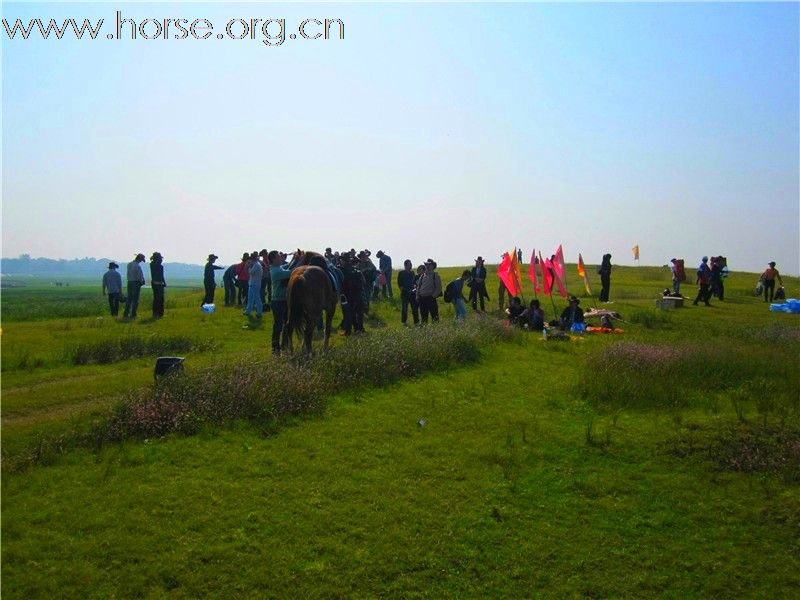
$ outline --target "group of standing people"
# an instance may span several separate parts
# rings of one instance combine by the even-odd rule
[[[146,260],[144,254],[138,253],[132,262],[127,263],[126,272],[127,295],[123,295],[122,277],[118,271],[119,265],[111,260],[102,280],[102,291],[108,298],[110,312],[113,317],[118,316],[120,303],[125,305],[123,315],[125,319],[136,319],[137,315],[141,289],[145,284],[145,277],[141,264]],[[163,262],[163,256],[158,252],[154,252],[150,259],[150,266],[151,286],[153,293],[152,318],[161,318],[164,314],[166,281],[164,277]]]

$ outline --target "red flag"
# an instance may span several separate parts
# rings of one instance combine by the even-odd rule
[[[565,298],[568,296],[566,285],[566,273],[562,245],[560,245],[557,249],[552,262],[552,266],[555,276],[555,282],[560,295]]]
[[[552,295],[553,279],[553,273],[551,269],[550,260],[543,260],[542,257],[541,252],[539,252],[539,261],[542,273],[542,277],[544,286],[543,293],[548,296]]]
[[[581,254],[579,252],[578,268],[578,272],[579,276],[583,279],[585,287],[587,294],[591,296],[592,294],[589,281]]]
[[[529,278],[533,284],[534,294],[538,294],[541,290],[537,278],[535,265],[536,263],[535,251],[532,251],[528,273]]]
[[[512,271],[512,260],[508,253],[503,253],[502,261],[498,269],[497,274],[512,297],[519,295],[519,286],[516,274]]]
[[[522,283],[522,276],[520,264],[518,258],[519,255],[515,247],[511,255],[510,268],[510,272],[513,278],[514,286],[518,293],[512,295],[516,296],[520,294],[522,290],[521,281]]]

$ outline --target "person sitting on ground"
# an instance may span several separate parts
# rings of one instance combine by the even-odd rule
[[[522,325],[522,321],[520,318],[524,311],[525,310],[522,305],[519,297],[513,297],[510,302],[509,306],[506,312],[508,316],[509,323],[513,325]]]
[[[579,307],[580,301],[576,296],[572,295],[569,298],[569,304],[562,312],[560,318],[560,325],[563,330],[567,331],[575,324],[584,324],[584,315],[583,310]]]
[[[540,301],[537,299],[532,299],[529,306],[520,317],[530,331],[540,332],[544,329],[545,319],[545,314],[543,310],[540,306]]]

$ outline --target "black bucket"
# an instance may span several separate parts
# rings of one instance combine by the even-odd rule
[[[156,361],[154,375],[155,379],[170,374],[178,373],[183,371],[183,363],[185,359],[184,357],[159,357]]]

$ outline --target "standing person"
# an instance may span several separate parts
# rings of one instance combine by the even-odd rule
[[[241,262],[236,265],[236,275],[238,292],[237,297],[237,305],[242,306],[246,303],[248,294],[249,282],[249,273],[248,269],[249,255],[246,251],[242,256]]]
[[[419,279],[417,283],[417,291],[416,293],[420,311],[420,316],[422,324],[427,324],[430,315],[432,322],[438,322],[439,319],[437,298],[442,295],[442,287],[440,275],[435,271],[437,264],[429,257],[425,264],[425,271]]]
[[[269,285],[270,278],[269,275],[269,267],[268,252],[266,249],[262,249],[259,254],[262,270],[262,279],[260,289],[262,303],[265,312],[269,312],[269,303],[271,300],[271,289]]]
[[[780,286],[784,286],[779,272],[776,268],[776,263],[773,261],[768,263],[768,267],[761,276],[764,288],[764,302],[772,302],[774,299],[775,281],[778,280]]]
[[[135,259],[127,264],[127,287],[128,297],[124,312],[124,318],[136,319],[138,306],[141,288],[145,283],[145,278],[140,263],[145,262],[145,256],[140,253],[136,255]]]
[[[672,285],[673,293],[679,296],[681,283],[685,280],[685,273],[682,258],[680,261],[675,258],[671,258]]]
[[[283,264],[286,256],[277,250],[273,250],[268,253],[268,258],[270,266],[271,306],[271,310],[273,317],[273,326],[271,343],[273,354],[279,354],[281,350],[281,335],[287,321],[288,313],[288,307],[286,297],[287,284],[295,263],[299,257],[296,253],[293,261],[288,265]]]
[[[480,308],[481,312],[485,312],[485,307],[484,300],[489,300],[485,282],[487,274],[483,259],[480,255],[475,261],[475,267],[472,268],[470,275],[470,292],[469,297],[473,310],[478,311],[478,300],[480,303]]]
[[[328,247],[327,247],[324,252],[324,256],[329,262],[333,262],[334,258],[334,253],[332,252],[332,248]]]
[[[237,264],[233,264],[224,271],[223,275],[224,293],[225,291],[224,302],[225,306],[233,306],[236,302],[237,291],[236,282],[236,270]]]
[[[611,268],[612,270],[611,259],[612,255],[608,253],[603,255],[602,262],[598,269],[598,273],[601,279],[601,291],[599,297],[599,302],[609,302],[610,282]]]
[[[708,263],[708,256],[703,256],[697,271],[697,278],[696,282],[699,286],[699,291],[693,303],[696,306],[701,299],[706,306],[710,306],[710,294],[709,287],[711,276],[711,272]]]
[[[253,251],[250,256],[248,262],[248,267],[249,281],[247,303],[243,312],[244,316],[250,317],[254,308],[256,312],[256,318],[260,319],[262,317],[263,309],[261,290],[261,286],[263,278],[263,268],[257,252]]]
[[[467,317],[466,300],[463,295],[463,290],[465,282],[469,279],[471,273],[470,270],[464,270],[460,277],[448,284],[449,292],[454,307],[456,320],[463,320]]]
[[[151,256],[150,263],[151,285],[153,296],[152,314],[154,319],[160,318],[164,316],[165,290],[166,285],[164,276],[163,263],[163,256],[158,252],[154,252]]]
[[[375,290],[375,282],[377,278],[377,270],[374,264],[370,258],[370,250],[362,250],[358,255],[358,267],[364,278],[366,287],[365,290],[365,312],[369,313],[370,302]]]
[[[208,255],[207,262],[204,269],[204,282],[205,294],[202,304],[213,304],[216,286],[215,277],[215,270],[220,270],[224,267],[213,264],[219,256],[212,253]]]
[[[349,336],[354,330],[356,334],[364,332],[363,320],[365,305],[365,282],[362,272],[355,267],[354,262],[356,258],[353,253],[345,253],[340,256],[342,276],[343,276],[342,291],[345,300],[342,305],[344,315],[343,326],[343,334]]]
[[[711,266],[710,292],[717,297],[720,301],[724,301],[724,285],[722,271],[723,268],[722,257],[718,256],[719,257],[712,257],[710,262]]]
[[[108,266],[108,271],[103,275],[102,284],[103,295],[108,294],[108,299],[110,311],[112,317],[117,317],[122,293],[122,278],[118,271],[118,264],[112,261]]]
[[[393,270],[391,257],[386,254],[380,249],[376,255],[379,259],[379,268],[385,278],[385,283],[382,287],[383,298],[392,298],[393,296],[391,282],[392,274]]]
[[[415,287],[416,283],[416,277],[412,269],[412,262],[408,259],[404,261],[404,269],[398,273],[397,284],[400,291],[401,305],[401,323],[407,327],[408,313],[409,305],[411,308],[414,326],[419,324],[419,314],[416,299]]]

